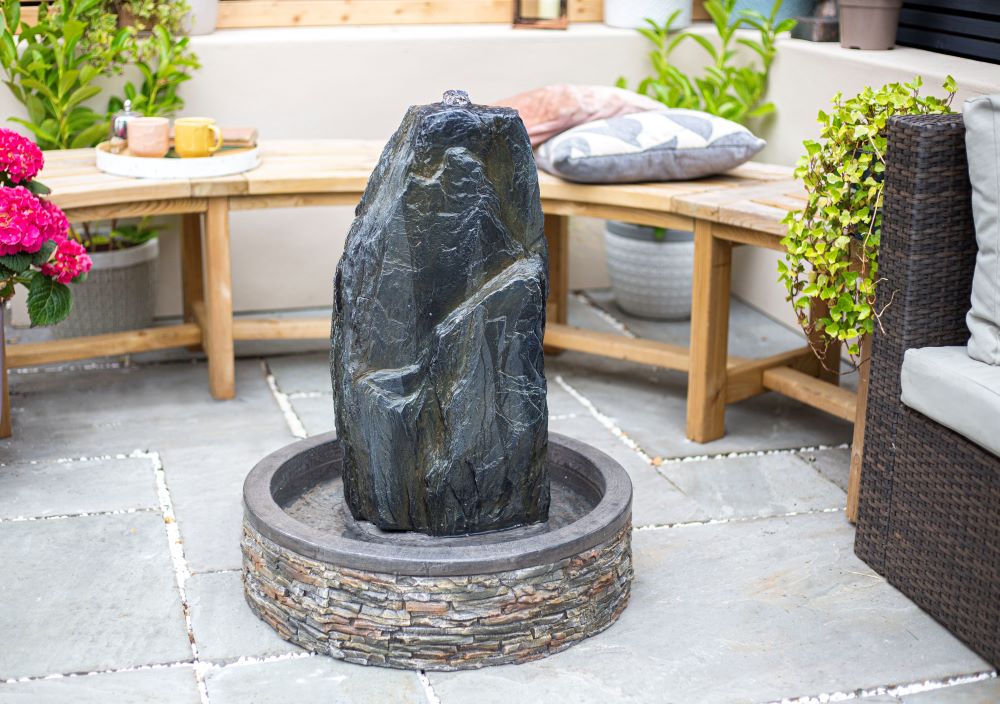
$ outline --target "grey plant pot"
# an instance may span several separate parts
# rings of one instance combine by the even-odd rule
[[[888,50],[894,48],[902,0],[839,0],[840,29],[840,43],[842,47],[863,50]]]
[[[694,244],[692,232],[667,229],[662,240],[655,239],[655,228],[610,221],[605,225],[605,244],[608,269],[616,301],[625,312],[638,317],[662,320],[683,320],[690,317]]]
[[[672,30],[682,29],[690,25],[692,20],[692,0],[604,0],[604,23],[609,26],[621,28],[633,28],[648,27],[645,19],[650,18],[659,23],[665,22],[674,11],[681,10],[680,14],[672,26]]]
[[[85,282],[71,285],[73,300],[72,311],[67,319],[52,328],[53,336],[57,338],[79,337],[148,327],[153,323],[156,283],[156,267],[158,255],[158,241],[154,239],[136,247],[108,252],[90,253],[94,265]]]
[[[190,12],[185,16],[184,26],[187,34],[191,36],[211,34],[216,30],[219,0],[189,0]]]

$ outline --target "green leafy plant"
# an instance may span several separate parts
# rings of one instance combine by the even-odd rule
[[[126,82],[123,88],[124,97],[114,96],[109,100],[108,113],[112,114],[123,108],[124,98],[132,102],[132,109],[147,116],[164,116],[176,114],[185,105],[178,93],[180,86],[191,78],[194,71],[201,67],[197,58],[188,48],[189,39],[185,37],[177,38],[162,25],[157,25],[150,33],[148,46],[156,50],[148,57],[144,51],[138,53],[134,64],[144,77],[138,89],[132,82]]]
[[[25,105],[30,119],[9,118],[29,129],[42,149],[76,148],[93,146],[107,134],[107,117],[85,103],[102,92],[95,80],[114,71],[128,39],[126,30],[115,31],[104,46],[90,45],[86,39],[88,27],[107,29],[108,21],[99,10],[101,0],[57,0],[40,5],[37,24],[32,26],[21,20],[19,2],[5,2],[0,37],[0,59],[6,84],[17,100]]]
[[[804,141],[806,154],[799,159],[795,173],[805,186],[808,201],[803,209],[791,212],[785,219],[789,231],[782,242],[788,254],[778,265],[779,279],[786,288],[788,298],[819,359],[824,360],[830,344],[845,344],[854,366],[860,363],[860,337],[873,332],[874,322],[891,301],[875,301],[882,216],[887,124],[893,115],[948,113],[956,91],[955,80],[949,76],[943,86],[948,95],[943,98],[920,95],[921,77],[904,84],[893,83],[877,89],[865,88],[859,95],[845,100],[839,92],[833,99],[831,112],[819,111],[820,139]],[[825,315],[809,316],[810,307],[818,305]]]
[[[37,23],[32,26],[21,19],[19,1],[5,2],[0,31],[0,62],[8,88],[28,110],[28,119],[10,118],[30,130],[43,149],[92,147],[107,138],[110,118],[130,99],[134,111],[151,116],[173,115],[184,107],[178,90],[200,66],[187,37],[180,36],[189,5],[186,1],[129,0],[48,0],[39,7]],[[157,235],[145,218],[133,224],[113,223],[110,235],[100,233],[87,225],[71,234],[91,251],[134,246]],[[138,86],[127,80],[122,87],[122,95],[111,95],[103,112],[91,106],[102,91],[97,80],[122,73],[129,64],[136,67],[143,79]]]
[[[676,11],[661,25],[651,19],[645,19],[650,27],[637,30],[655,46],[650,56],[654,73],[640,81],[636,91],[662,103],[667,107],[699,110],[741,123],[750,118],[762,116],[774,111],[774,105],[764,100],[770,68],[776,54],[776,37],[794,27],[796,21],[789,19],[778,21],[776,16],[783,0],[775,0],[768,17],[754,11],[735,12],[735,0],[707,0],[704,7],[711,17],[719,37],[719,46],[703,35],[693,32],[673,33],[672,26],[681,11]],[[690,77],[678,69],[670,59],[678,46],[690,41],[697,43],[707,54],[711,62],[700,77]],[[746,46],[756,54],[761,64],[735,65],[736,45]],[[737,34],[740,29],[757,30],[758,39]],[[617,82],[618,87],[627,88],[627,80],[622,76]]]

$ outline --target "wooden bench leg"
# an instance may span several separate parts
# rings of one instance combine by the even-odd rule
[[[547,320],[556,323],[566,323],[568,318],[568,259],[569,219],[567,215],[546,215],[543,219],[548,246],[549,268],[549,293],[547,305]]]
[[[205,223],[205,317],[203,333],[204,346],[208,357],[210,391],[213,397],[220,400],[235,398],[235,374],[229,219],[228,198],[214,198],[209,200]]]
[[[841,344],[830,342],[827,347],[825,359],[821,360],[818,378],[839,386],[840,378],[839,370],[841,359]],[[825,302],[816,297],[810,303],[810,320],[815,321],[829,314],[829,305]],[[824,336],[820,330],[809,336],[814,339]],[[814,349],[821,346],[819,344],[814,344]]]
[[[183,318],[185,322],[195,322],[194,308],[195,304],[204,301],[204,280],[201,213],[187,213],[182,216],[181,241],[181,260],[183,311]],[[203,348],[200,344],[187,348],[192,351],[197,351]]]
[[[851,461],[847,497],[846,516],[850,522],[855,523],[857,519],[862,465],[870,368],[870,360],[872,348],[871,335],[867,335],[861,341],[861,362],[859,374],[855,421],[851,451]]]
[[[713,236],[711,222],[696,221],[694,236],[695,249],[693,279],[690,355],[687,408],[687,438],[702,443],[723,437],[725,430],[725,401],[726,397],[728,332],[731,274],[731,243]]]

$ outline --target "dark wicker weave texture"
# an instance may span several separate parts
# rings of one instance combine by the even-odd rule
[[[890,122],[887,159],[885,208],[880,259],[879,302],[893,301],[882,317],[883,333],[875,326],[865,437],[863,467],[855,551],[870,566],[990,662],[1000,666],[1000,458],[900,403],[900,371],[905,349],[967,344],[969,333],[964,320],[969,307],[976,248],[962,117],[956,116],[902,116]]]

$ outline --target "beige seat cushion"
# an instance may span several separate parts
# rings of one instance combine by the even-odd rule
[[[964,346],[950,347],[932,347],[906,350],[901,372],[902,400],[904,404],[958,433],[996,455],[1000,456],[1000,367],[984,363],[971,358]]]

